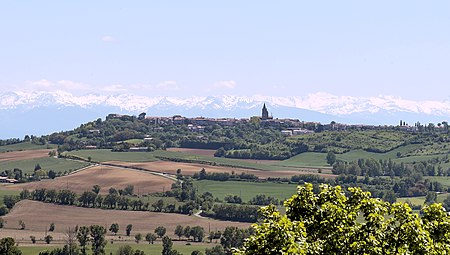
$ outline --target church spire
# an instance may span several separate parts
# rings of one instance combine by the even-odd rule
[[[262,109],[262,118],[260,119],[265,120],[267,120],[269,118],[269,114],[265,104],[265,102]]]

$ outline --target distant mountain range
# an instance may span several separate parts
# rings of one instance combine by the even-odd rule
[[[18,92],[0,92],[0,118],[3,122],[0,126],[0,139],[15,137],[23,138],[25,134],[41,135],[63,130],[73,129],[82,123],[104,117],[110,113],[117,113],[137,115],[142,112],[146,112],[148,116],[172,116],[178,114],[189,117],[203,116],[208,117],[223,117],[246,118],[253,116],[260,115],[263,102],[267,105],[269,112],[276,118],[294,118],[307,121],[315,121],[326,123],[333,121],[344,123],[355,124],[396,125],[401,119],[411,124],[418,121],[422,123],[439,122],[450,119],[450,101],[415,101],[389,96],[367,97],[336,96],[325,93],[317,93],[304,96],[280,97],[256,95],[252,96],[214,96],[202,97],[198,96],[182,98],[178,97],[149,97],[129,94],[113,95],[104,95],[92,94],[77,96],[64,91],[48,92]]]

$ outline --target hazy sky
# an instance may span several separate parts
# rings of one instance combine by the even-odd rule
[[[450,72],[450,1],[292,1],[185,1],[0,1],[0,92],[16,89],[39,90],[52,90],[57,88],[78,94],[91,93],[141,93],[148,96],[167,95],[181,96],[229,94],[234,95],[253,95],[302,96],[310,93],[325,92],[337,95],[362,96],[392,95],[415,100],[431,99],[440,100],[449,98]]]

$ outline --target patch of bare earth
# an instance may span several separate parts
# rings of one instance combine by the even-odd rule
[[[134,163],[126,162],[113,161],[111,162],[107,162],[117,165],[126,166],[137,167],[151,171],[159,172],[163,173],[176,174],[177,169],[181,169],[183,175],[192,175],[198,172],[203,168],[208,172],[219,172],[221,173],[226,172],[231,173],[233,172],[237,174],[243,173],[253,174],[261,178],[270,178],[268,177],[277,178],[275,177],[284,178],[288,178],[295,175],[304,174],[311,174],[314,172],[306,171],[294,170],[272,171],[255,170],[251,169],[239,168],[220,166],[214,166],[201,164],[191,163],[186,163],[166,161],[142,162],[138,162]],[[334,178],[335,176],[331,174],[327,174],[323,173],[318,175],[328,178]]]
[[[175,239],[174,232],[177,225],[188,226],[201,226],[207,231],[223,230],[228,226],[235,226],[241,228],[247,228],[251,224],[238,222],[222,221],[179,214],[136,211],[108,210],[59,205],[28,200],[24,200],[17,203],[11,212],[2,218],[7,221],[5,228],[0,228],[0,236],[10,236],[19,240],[30,241],[30,235],[34,235],[38,239],[44,237],[46,233],[51,235],[56,239],[63,240],[65,230],[69,227],[82,226],[87,226],[95,224],[101,225],[109,229],[112,223],[119,223],[119,235],[123,236],[127,225],[132,223],[132,236],[137,233],[153,233],[156,227],[161,226],[166,227],[168,235]],[[25,221],[26,226],[26,230],[18,230],[18,224],[19,220]],[[55,231],[50,233],[46,231],[51,223],[55,223]],[[110,232],[108,232],[109,238],[114,238]]]
[[[99,185],[101,188],[101,193],[104,194],[108,193],[109,188],[123,189],[128,185],[134,185],[134,192],[137,194],[144,194],[158,192],[165,190],[170,190],[173,181],[167,178],[140,171],[119,168],[107,166],[96,166],[76,173],[51,180],[45,180],[21,184],[10,185],[8,188],[18,190],[27,189],[32,190],[41,188],[50,189],[69,189],[77,193],[81,193],[85,191],[91,190],[94,185]]]
[[[18,151],[10,152],[0,153],[0,162],[5,161],[12,161],[28,159],[42,158],[49,157],[48,153],[52,150],[46,149],[40,149],[42,150],[38,150]]]

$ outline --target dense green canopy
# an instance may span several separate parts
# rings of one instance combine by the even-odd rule
[[[255,234],[248,239],[243,248],[235,252],[240,255],[249,254],[450,254],[450,219],[445,210],[440,204],[433,204],[424,208],[422,217],[412,211],[406,203],[397,203],[391,204],[371,197],[370,192],[364,192],[359,188],[348,188],[348,196],[339,186],[333,187],[323,184],[319,193],[314,193],[312,184],[307,184],[298,187],[298,192],[285,202],[286,210],[286,215],[282,215],[273,205],[261,209],[264,219],[262,223],[254,225]]]

